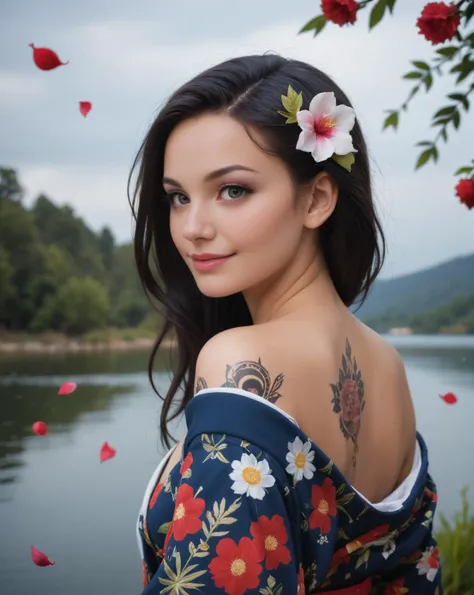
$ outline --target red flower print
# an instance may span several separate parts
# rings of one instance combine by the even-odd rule
[[[146,565],[144,561],[142,559],[142,586],[145,588],[148,584],[148,574]]]
[[[388,584],[386,588],[385,595],[403,595],[409,592],[409,589],[404,586],[404,577],[397,579]]]
[[[340,26],[350,23],[350,24],[354,24],[356,20],[356,15],[358,8],[358,3],[354,0],[322,0],[321,5],[321,9],[327,20],[331,21]]]
[[[429,41],[434,45],[440,43],[450,40],[454,37],[460,24],[460,16],[457,7],[453,4],[448,5],[443,2],[430,2],[424,6],[421,14],[416,23],[419,29],[419,33],[423,35]]]
[[[80,101],[79,104],[79,109],[81,114],[82,114],[85,118],[92,108],[92,103],[87,101]]]
[[[459,181],[455,188],[456,194],[459,198],[461,203],[465,204],[468,209],[474,208],[474,178],[464,178]],[[451,392],[447,394],[452,394]]]
[[[262,571],[262,565],[259,563],[262,559],[262,555],[254,541],[247,537],[242,537],[238,544],[230,538],[225,538],[220,541],[216,548],[216,552],[217,556],[210,562],[209,567],[213,579],[216,586],[224,589],[228,595],[242,595],[248,589],[256,589],[259,584],[259,577]]]
[[[309,520],[309,524],[311,529],[319,528],[322,533],[326,534],[330,532],[331,526],[331,519],[328,517],[336,515],[336,490],[330,478],[325,478],[322,487],[315,485],[312,486],[312,494],[311,499],[314,509],[311,514]]]
[[[270,519],[266,516],[260,516],[257,522],[251,522],[250,532],[254,538],[256,547],[258,548],[261,559],[265,558],[266,569],[273,570],[277,568],[279,564],[288,564],[291,560],[291,555],[289,550],[284,544],[288,542],[288,537],[284,522],[283,517],[279,515],[275,515]]]
[[[298,576],[298,582],[297,595],[305,595],[305,591],[304,574],[303,568],[300,564]]]
[[[159,482],[154,489],[154,490],[150,499],[148,508],[150,509],[154,507],[155,504],[159,494],[160,493],[162,489],[164,484],[163,482]]]
[[[181,466],[180,470],[180,474],[183,475],[189,470],[193,462],[193,457],[191,452],[189,452],[185,458]]]
[[[174,514],[172,523],[173,527],[172,531],[175,539],[179,542],[189,534],[193,534],[199,532],[202,528],[202,522],[200,519],[205,507],[205,501],[201,498],[194,498],[193,488],[187,484],[182,484],[177,491]]]

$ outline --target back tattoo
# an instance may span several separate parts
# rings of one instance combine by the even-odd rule
[[[261,362],[259,357],[258,362],[247,360],[231,365],[227,364],[225,373],[226,381],[220,386],[242,389],[264,398],[271,403],[275,403],[283,396],[278,391],[282,385],[284,377],[283,373],[278,374],[272,383],[270,375]],[[199,376],[196,381],[196,392],[208,387],[205,378]]]
[[[356,359],[352,356],[351,345],[346,337],[345,352],[342,356],[342,363],[339,372],[339,378],[337,384],[330,384],[333,392],[333,397],[332,401],[334,413],[339,414],[339,423],[341,431],[344,437],[353,441],[354,445],[354,452],[352,460],[353,467],[356,465],[356,457],[359,447],[357,441],[361,423],[361,415],[365,407],[364,392],[364,384],[361,378],[361,371],[358,369]]]

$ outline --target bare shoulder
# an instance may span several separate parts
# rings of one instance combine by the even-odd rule
[[[324,357],[317,357],[313,349],[311,357],[305,358],[297,354],[296,343],[293,347],[283,325],[257,325],[230,329],[217,334],[204,345],[197,359],[195,378],[195,392],[208,388],[221,387],[237,388],[253,393],[276,405],[287,413],[295,417],[298,410],[298,396],[309,370],[314,378],[315,361],[324,367]]]

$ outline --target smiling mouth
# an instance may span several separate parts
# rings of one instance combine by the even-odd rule
[[[192,259],[194,267],[199,271],[206,271],[211,270],[223,264],[231,258],[235,254],[231,254],[231,255],[206,259],[204,260]]]

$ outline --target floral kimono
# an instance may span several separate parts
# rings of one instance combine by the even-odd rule
[[[142,560],[144,595],[228,594],[295,595],[329,592],[333,594],[364,595],[442,594],[438,550],[432,534],[432,523],[437,501],[436,488],[428,473],[427,448],[418,434],[416,457],[411,475],[384,501],[373,505],[351,486],[333,462],[297,425],[294,419],[267,401],[246,391],[232,388],[214,388],[201,390],[187,406],[185,413],[188,430],[181,461],[172,470],[165,484],[159,481],[161,472],[172,451],[164,459],[151,479],[138,519],[137,533]]]

